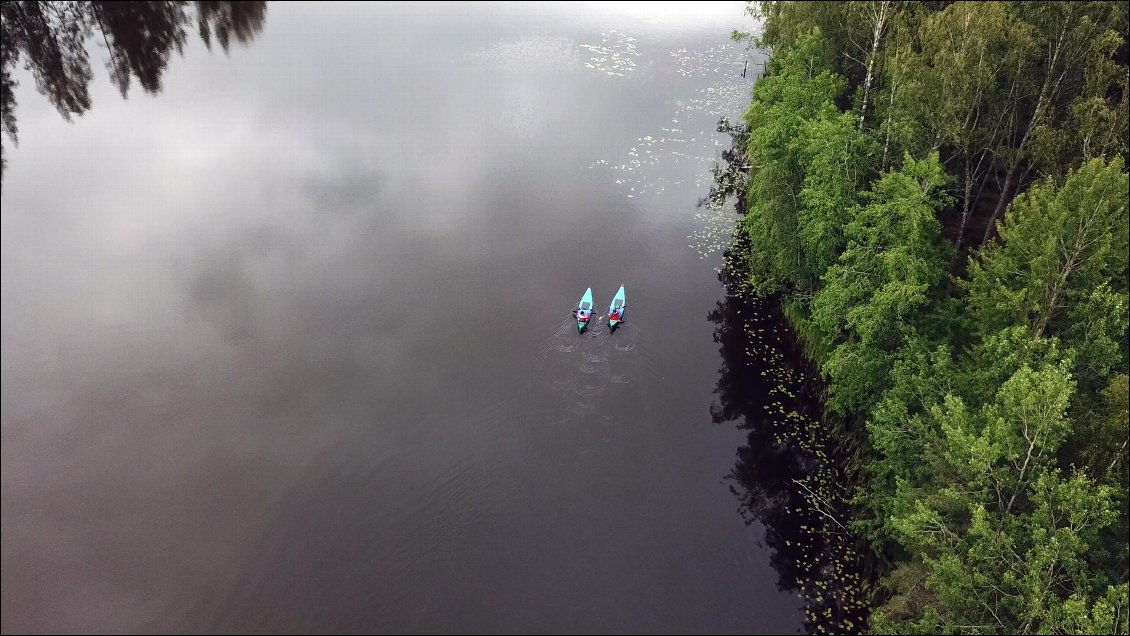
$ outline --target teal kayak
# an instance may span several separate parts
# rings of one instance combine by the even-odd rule
[[[584,331],[592,317],[592,309],[593,305],[591,288],[587,288],[578,305],[575,314],[579,333]]]
[[[619,323],[624,321],[624,315],[626,311],[626,299],[624,286],[622,284],[610,304],[609,313],[609,324],[612,328],[616,327]]]

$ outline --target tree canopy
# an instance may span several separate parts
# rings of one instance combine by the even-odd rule
[[[1130,343],[1128,250],[1127,7],[1117,2],[750,2],[764,29],[751,40],[773,53],[766,77],[757,82],[746,117],[748,180],[741,239],[751,290],[786,298],[826,378],[825,410],[855,422],[868,452],[864,484],[855,495],[859,528],[886,564],[870,625],[873,631],[899,633],[1128,633],[1128,601],[1127,380]]]

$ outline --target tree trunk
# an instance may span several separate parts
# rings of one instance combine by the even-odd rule
[[[1085,215],[1074,244],[1066,255],[1066,260],[1062,266],[1059,274],[1048,295],[1046,306],[1034,327],[1033,337],[1039,339],[1043,334],[1048,324],[1054,316],[1060,297],[1065,291],[1069,277],[1080,267],[1080,262],[1089,243],[1092,217]]]
[[[1049,94],[1053,88],[1052,78],[1056,69],[1067,27],[1065,23],[1054,46],[1050,62],[1039,95],[1036,107],[1007,171],[1005,183],[1001,190],[1000,197],[994,210],[990,217],[982,240],[982,244],[986,243],[992,236],[997,220],[1009,202],[1008,191],[1011,186],[1024,151],[1041,118],[1047,103]],[[1066,72],[1066,67],[1053,84],[1057,87]]]
[[[863,89],[863,94],[860,112],[859,130],[863,130],[870,91],[873,78],[873,72],[876,56],[885,26],[890,0],[879,1],[874,17],[871,48],[867,60],[867,69]]]
[[[886,171],[888,166],[889,149],[891,138],[891,130],[890,128],[893,114],[895,98],[897,93],[898,83],[893,81],[890,90],[890,97],[888,107],[888,117],[887,117],[882,159],[880,169],[881,172]],[[895,56],[895,63],[896,69],[898,62],[898,49],[896,49]]]
[[[886,125],[886,129],[881,166],[881,172],[887,170],[887,166],[891,136],[890,126],[892,117],[890,110],[892,110],[895,97],[895,92],[898,88],[892,87],[888,116]]]
[[[973,203],[972,199],[973,181],[971,162],[968,149],[966,149],[965,156],[965,173],[964,196],[963,208],[959,228],[957,234],[955,258],[960,258],[961,251],[964,241],[964,233],[967,222]]]

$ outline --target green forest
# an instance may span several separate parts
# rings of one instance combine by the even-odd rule
[[[1118,2],[870,2],[750,2],[761,32],[733,35],[771,54],[745,114],[745,194],[739,247],[749,293],[778,298],[824,380],[826,417],[847,423],[864,447],[853,497],[857,530],[882,562],[869,628],[877,633],[1128,633],[1128,333],[1128,5]]]

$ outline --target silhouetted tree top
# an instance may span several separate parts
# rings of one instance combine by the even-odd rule
[[[0,102],[4,130],[14,143],[17,139],[15,80],[11,76],[20,60],[34,76],[38,90],[47,97],[65,120],[90,109],[89,83],[93,77],[86,46],[89,40],[105,46],[108,52],[107,66],[111,77],[125,98],[134,77],[148,93],[160,92],[162,75],[173,52],[182,53],[187,39],[186,28],[195,16],[200,37],[210,49],[213,38],[227,51],[233,37],[241,43],[249,42],[261,29],[266,12],[266,1],[235,2],[210,0],[132,1],[38,2],[30,0],[0,1]],[[0,153],[0,169],[6,163]]]

